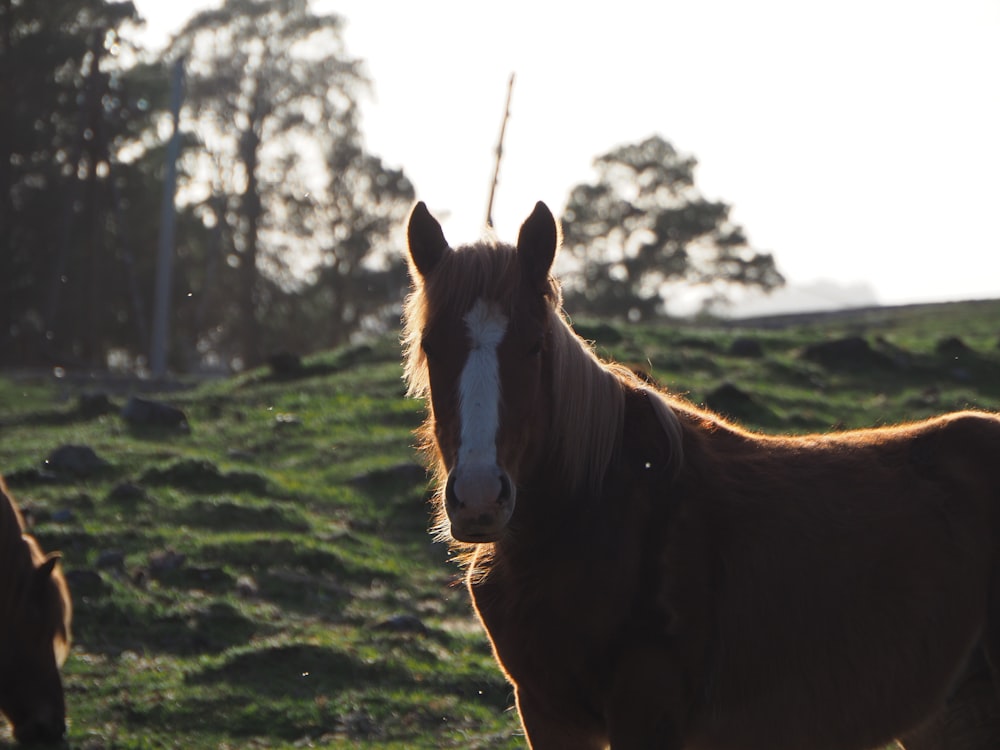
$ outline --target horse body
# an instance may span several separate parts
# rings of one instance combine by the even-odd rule
[[[409,236],[415,291],[407,306],[407,373],[413,392],[431,397],[424,441],[441,478],[438,529],[465,543],[469,590],[498,660],[514,686],[522,722],[532,748],[656,748],[704,750],[866,750],[921,729],[961,684],[973,651],[983,649],[993,665],[1000,656],[1000,579],[997,575],[1000,474],[992,470],[1000,447],[1000,417],[970,411],[910,425],[819,436],[771,437],[749,433],[708,412],[656,391],[626,371],[598,361],[560,315],[558,288],[547,273],[555,248],[554,220],[541,203],[522,228],[517,247],[483,244],[452,250],[421,203],[411,217]]]
[[[71,607],[68,589],[57,564],[59,555],[45,555],[35,540],[24,532],[24,522],[4,483],[0,477],[0,615],[0,711],[11,721],[16,739],[25,742],[58,740],[65,734],[65,704],[59,669],[69,650]]]
[[[713,601],[710,626],[715,633],[709,653],[704,708],[691,733],[704,737],[704,747],[832,748],[880,747],[941,707],[987,627],[996,538],[996,508],[1000,484],[980,480],[977,487],[963,477],[989,477],[988,465],[961,454],[989,436],[988,445],[1000,446],[1000,420],[967,414],[905,428],[871,431],[823,439],[749,440],[743,451],[724,448],[722,465],[711,452],[705,460],[692,445],[678,484],[682,504],[709,505],[707,530],[715,539],[696,542],[713,548],[714,574],[710,589],[699,594]],[[717,467],[715,480],[697,477],[698,466]],[[705,443],[717,442],[711,433],[702,436]],[[975,468],[968,476],[954,469]]]
[[[470,584],[477,610],[515,686],[529,736],[534,738],[533,710],[543,725],[551,723],[556,747],[605,747],[616,711],[629,717],[624,731],[637,732],[635,746],[672,747],[663,732],[674,731],[690,748],[791,750],[881,747],[942,707],[986,625],[993,552],[997,484],[954,493],[962,478],[951,467],[972,466],[961,446],[984,438],[980,416],[966,415],[908,430],[880,431],[835,439],[772,441],[736,435],[721,427],[705,436],[695,426],[685,448],[685,467],[672,482],[646,466],[657,452],[633,453],[632,482],[617,482],[623,493],[593,503],[573,524],[550,518],[532,527],[573,540],[553,551],[551,542],[535,547],[516,529],[520,550],[495,549],[488,574]],[[958,450],[929,464],[919,457],[921,441],[943,438]],[[525,506],[553,508],[553,496],[521,494]],[[779,464],[786,467],[780,486],[758,480]],[[1000,446],[1000,421],[988,420],[993,443]],[[720,449],[727,456],[726,474],[720,474],[715,460]],[[588,726],[586,743],[569,735]],[[767,484],[766,495],[751,490]]]

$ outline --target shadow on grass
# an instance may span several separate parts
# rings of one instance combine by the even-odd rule
[[[347,562],[335,552],[291,538],[270,538],[263,533],[202,545],[197,556],[206,560],[252,570],[263,567],[267,569],[283,568],[300,570],[318,574],[325,574],[349,578],[355,576],[370,577],[370,571]]]
[[[176,488],[207,493],[232,492],[243,491],[261,495],[268,491],[268,480],[263,476],[253,472],[237,471],[221,472],[215,464],[207,460],[185,459],[162,468],[154,467],[147,470],[141,477],[141,483],[151,485],[168,485]]]
[[[332,649],[309,644],[290,644],[234,654],[222,664],[189,676],[186,681],[192,684],[210,684],[226,683],[256,694],[285,698],[308,699],[320,694],[332,694],[349,688],[367,684],[407,684],[413,681],[411,676],[403,669],[379,662],[370,663],[356,656]]]
[[[265,530],[306,533],[310,530],[309,523],[292,509],[273,504],[262,506],[249,506],[224,499],[216,501],[197,500],[173,511],[172,514],[178,524],[191,525],[212,529],[235,530]]]
[[[253,636],[261,634],[262,624],[254,621],[230,604],[222,602],[209,603],[190,612],[158,611],[139,602],[107,596],[92,599],[75,613],[74,626],[75,639],[85,650],[97,653],[118,654],[124,651],[133,651],[138,653],[157,652],[180,656],[187,655],[220,653],[228,649],[248,642]]]
[[[311,546],[296,539],[273,539],[261,536],[205,545],[198,551],[198,557],[229,568],[243,570],[253,577],[258,588],[255,596],[286,609],[309,615],[339,618],[341,611],[357,590],[366,590],[376,581],[392,585],[396,578],[396,574],[365,565],[363,561],[340,556],[334,549],[325,549],[325,545]]]
[[[487,674],[452,674],[445,665],[414,673],[400,665],[382,660],[371,661],[337,649],[309,644],[288,644],[234,654],[220,664],[187,676],[184,682],[196,689],[206,689],[213,695],[230,693],[245,695],[256,704],[254,710],[237,718],[230,730],[240,733],[259,730],[246,722],[252,712],[254,724],[264,715],[278,711],[266,730],[272,735],[298,737],[321,728],[328,731],[349,721],[349,717],[335,714],[347,705],[361,703],[373,725],[361,734],[398,734],[403,728],[400,723],[409,725],[402,735],[420,729],[419,724],[439,725],[442,713],[454,713],[458,707],[473,704],[490,713],[500,715],[512,705],[512,690],[496,669]]]

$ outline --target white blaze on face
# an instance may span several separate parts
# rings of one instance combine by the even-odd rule
[[[479,299],[464,317],[471,346],[460,380],[460,416],[461,432],[458,465],[497,465],[496,436],[499,425],[500,377],[497,350],[507,328],[508,319],[493,306]]]

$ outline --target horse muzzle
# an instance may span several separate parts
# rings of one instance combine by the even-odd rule
[[[515,501],[515,488],[508,474],[496,465],[488,466],[458,466],[449,474],[445,489],[445,507],[451,526],[451,536],[458,541],[470,543],[484,543],[496,541],[500,538],[513,512]]]

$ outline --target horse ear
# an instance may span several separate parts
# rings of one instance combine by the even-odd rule
[[[414,268],[425,278],[429,275],[448,249],[448,245],[439,222],[430,214],[424,202],[420,201],[414,207],[411,212],[408,223],[407,235],[409,254]]]
[[[36,570],[36,575],[38,580],[43,581],[51,576],[56,566],[61,558],[61,553],[57,552],[53,552],[48,554],[43,562]]]
[[[521,226],[517,242],[518,257],[525,276],[531,283],[541,287],[546,283],[559,241],[559,231],[558,226],[551,212],[543,202],[539,201],[531,214]]]

